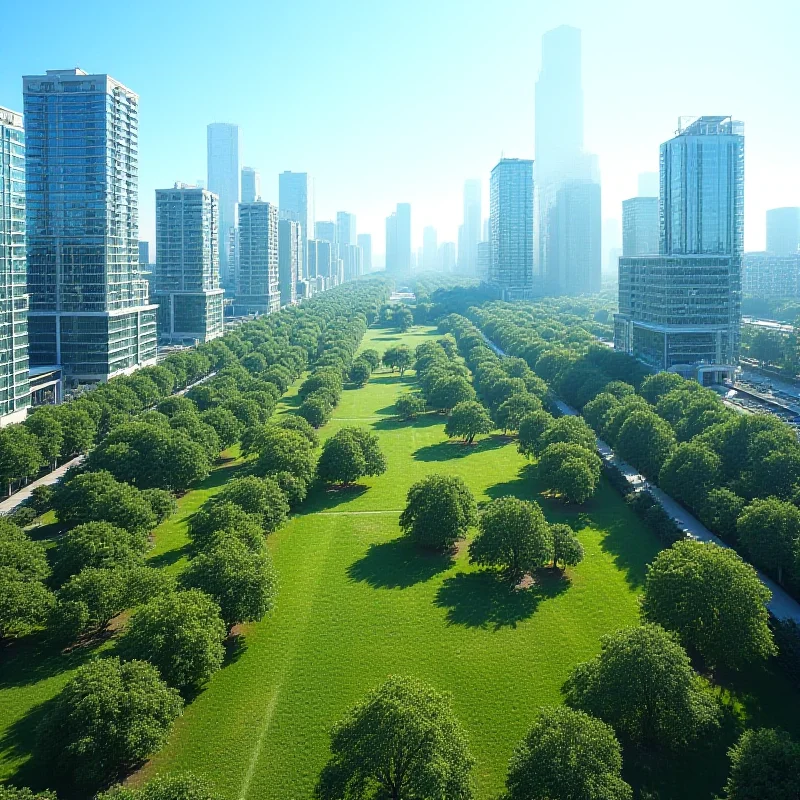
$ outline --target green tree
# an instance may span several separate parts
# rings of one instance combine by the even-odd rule
[[[232,412],[228,409],[219,406],[207,410],[200,414],[200,419],[207,425],[213,428],[217,435],[221,446],[224,450],[237,442],[242,432],[242,425]]]
[[[351,367],[349,373],[349,380],[355,385],[359,387],[363,387],[369,379],[371,372],[370,364],[365,361],[356,360]]]
[[[439,550],[448,551],[454,547],[457,541],[465,538],[468,528],[477,523],[476,504],[474,498],[463,480],[459,477],[433,474],[426,477],[412,485],[408,492],[406,507],[400,517],[399,523],[404,533],[419,545]]]
[[[611,726],[580,711],[562,706],[542,709],[536,721],[511,758],[507,780],[505,800],[553,800],[557,798],[580,800],[630,800],[633,796],[631,787],[621,779],[622,757],[620,745]]]
[[[321,774],[315,789],[316,800],[369,800],[378,797],[396,800],[471,800],[474,794],[471,772],[474,762],[469,750],[466,734],[452,711],[450,698],[412,678],[390,677],[386,682],[373,691],[333,728],[331,735],[331,757]]]
[[[550,462],[549,453],[551,446],[556,449],[557,445],[552,445],[545,449],[548,457],[543,459],[539,466],[539,474],[543,487],[562,497],[566,502],[582,504],[594,495],[599,482],[600,470],[595,460],[587,457],[577,457],[571,456],[562,459],[557,469],[548,469]]]
[[[9,519],[0,517],[0,574],[11,576],[27,581],[46,581],[50,575],[50,570],[44,544],[40,542],[32,540],[29,536]]]
[[[272,533],[287,521],[289,512],[288,500],[276,481],[271,477],[259,478],[254,475],[230,480],[221,492],[214,497],[211,504],[231,502],[243,509],[245,512],[254,516],[265,533]]]
[[[118,785],[105,792],[98,795],[96,800],[221,800],[221,796],[210,788],[205,781],[189,773],[156,777],[140,788],[135,789],[127,786]]]
[[[254,552],[239,540],[231,536],[225,536],[215,547],[201,553],[191,560],[181,579],[184,587],[202,590],[220,605],[222,619],[230,630],[235,624],[260,620],[274,605],[277,589],[277,578],[270,554],[266,548]]]
[[[582,418],[575,416],[563,416],[553,420],[553,421],[542,434],[539,440],[539,447],[543,450],[551,444],[560,443],[575,444],[594,452],[596,445],[596,436],[594,432]]]
[[[675,435],[669,424],[652,412],[637,410],[630,414],[620,429],[616,444],[618,454],[648,477],[656,479],[662,467],[675,446]]]
[[[0,639],[22,637],[45,625],[51,613],[55,602],[52,592],[40,580],[28,580],[11,570],[2,569],[0,573]]]
[[[393,324],[404,333],[414,324],[414,320],[413,313],[407,306],[403,305],[393,314]]]
[[[700,515],[703,522],[708,528],[729,543],[735,543],[737,539],[737,520],[747,504],[744,498],[737,495],[732,491],[724,487],[712,489],[707,495],[705,503],[700,510]]]
[[[646,619],[676,633],[685,647],[701,656],[709,666],[738,669],[748,664],[766,659],[775,652],[766,605],[771,593],[760,581],[754,569],[731,550],[709,543],[684,540],[659,553],[649,567],[641,613]]]
[[[224,657],[223,642],[226,636],[226,627],[220,615],[220,608],[213,599],[201,591],[191,590],[157,596],[140,608],[133,616],[119,641],[118,652],[124,660],[145,660],[157,667],[162,677],[168,684],[181,690],[202,685],[220,668]]]
[[[60,407],[60,419],[62,426],[63,437],[61,457],[65,458],[80,453],[86,453],[93,446],[97,433],[97,425],[86,409],[79,408],[75,402]]]
[[[553,539],[553,567],[560,567],[575,566],[583,560],[584,554],[584,549],[577,536],[570,526],[565,524],[552,524],[550,528]]]
[[[465,443],[472,444],[476,435],[488,433],[495,427],[482,403],[472,400],[460,402],[453,407],[445,426],[445,434],[449,437],[462,436]]]
[[[496,499],[488,504],[479,519],[479,533],[469,546],[470,561],[486,566],[504,567],[511,579],[517,580],[523,575],[552,562],[554,554],[553,535],[538,504],[508,496]]]
[[[679,445],[666,459],[659,475],[659,486],[679,502],[696,511],[702,511],[709,492],[720,483],[721,461],[718,455],[705,444],[698,442],[687,442]]]
[[[582,408],[582,416],[595,432],[598,436],[603,437],[607,418],[610,412],[620,405],[620,399],[610,393],[604,392],[599,394]]]
[[[729,751],[731,770],[725,788],[727,800],[796,800],[800,795],[800,745],[784,731],[772,729],[745,730],[738,741]]]
[[[307,437],[296,430],[283,429],[276,426],[267,426],[258,436],[254,446],[259,455],[255,467],[255,472],[260,475],[271,475],[285,471],[290,473],[310,484],[314,474],[314,461],[313,448]]]
[[[554,422],[554,418],[544,410],[538,410],[524,417],[520,423],[519,432],[518,448],[520,453],[530,458],[535,457],[541,450],[540,442],[544,434]]]
[[[308,489],[307,484],[301,479],[288,472],[279,472],[273,476],[286,497],[289,504],[290,509],[294,509],[300,505],[306,497]]]
[[[54,467],[61,453],[64,441],[64,429],[56,406],[40,406],[24,422],[25,428],[35,436],[43,458]]]
[[[413,355],[410,349],[404,345],[397,345],[387,349],[384,353],[382,359],[384,366],[389,367],[392,372],[396,369],[400,370],[401,377],[409,366],[410,367],[413,361]]]
[[[0,429],[0,485],[6,485],[10,489],[13,481],[36,475],[45,462],[36,436],[22,425],[13,424]]]
[[[696,740],[719,724],[719,711],[716,700],[708,686],[693,670],[688,656],[674,636],[657,625],[647,624],[639,627],[622,629],[601,639],[601,653],[592,660],[578,665],[565,683],[564,690],[567,704],[599,718],[610,724],[619,735],[639,745],[657,745],[667,748],[679,748]]]
[[[511,396],[497,407],[494,416],[495,425],[504,431],[518,431],[523,419],[542,408],[541,400],[533,394],[522,393]]]
[[[454,408],[458,404],[475,400],[475,391],[466,378],[456,375],[449,375],[441,378],[435,382],[428,397],[428,405],[441,411],[448,411]]]
[[[260,551],[264,543],[264,532],[257,516],[246,512],[240,506],[228,501],[207,504],[195,513],[189,520],[188,533],[195,551],[204,551],[213,548],[228,534],[242,541],[251,551]]]
[[[329,400],[315,393],[306,398],[301,404],[297,412],[300,417],[304,419],[315,428],[319,428],[326,424],[332,414],[333,408]]]
[[[366,429],[353,427],[344,427],[324,443],[321,455],[317,467],[317,473],[320,480],[330,483],[352,484],[361,477],[379,475],[386,471],[386,460],[380,449],[377,437]]]
[[[424,413],[426,404],[424,399],[421,395],[414,393],[406,393],[398,396],[395,402],[395,409],[397,416],[403,419],[415,418],[419,413]]]
[[[643,398],[652,405],[656,405],[660,399],[671,391],[675,389],[683,388],[688,381],[676,373],[664,372],[658,372],[645,379],[641,386],[640,393]]]
[[[776,576],[779,583],[783,583],[785,571],[796,571],[800,554],[800,511],[793,504],[772,498],[756,499],[744,508],[737,522],[737,536],[742,547],[756,565]]]
[[[80,667],[55,698],[37,730],[37,754],[60,774],[77,783],[94,787],[117,777],[155,752],[165,743],[171,727],[182,711],[183,704],[179,694],[164,683],[155,667],[143,661],[122,662],[117,658],[108,657],[96,659]]]
[[[47,790],[35,793],[29,787],[18,787],[7,785],[0,785],[0,800],[57,800],[57,796],[54,792]]]
[[[369,365],[371,370],[375,370],[381,365],[381,358],[376,349],[366,349],[359,354],[358,359],[366,361]]]

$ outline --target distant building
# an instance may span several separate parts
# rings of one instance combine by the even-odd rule
[[[489,282],[499,290],[503,299],[509,300],[530,299],[533,291],[533,224],[533,164],[531,160],[504,158],[492,169],[490,187],[490,213],[491,259],[489,270]]]
[[[317,221],[315,227],[315,231],[316,239],[333,243],[337,243],[336,228],[336,223],[332,221]]]
[[[260,198],[261,191],[260,188],[260,175],[253,167],[243,166],[241,172],[241,203],[247,203],[254,202]]]
[[[638,197],[651,197],[658,198],[660,189],[658,172],[647,172],[638,174]]]
[[[385,261],[385,270],[388,272],[394,272],[398,270],[397,263],[397,217],[394,211],[386,218],[385,237],[386,246]]]
[[[219,197],[219,210],[220,272],[222,285],[227,288],[232,288],[235,283],[235,230],[238,224],[237,206],[241,199],[241,133],[238,125],[225,123],[212,123],[207,126],[207,144],[208,190]]]
[[[793,255],[778,255],[768,252],[748,252],[743,255],[742,290],[743,294],[763,299],[787,297],[800,297],[800,252]]]
[[[438,267],[442,272],[450,273],[456,271],[456,246],[454,242],[442,242],[439,248],[438,258],[439,262]]]
[[[401,272],[407,272],[411,270],[412,237],[411,236],[411,206],[407,203],[398,203],[396,210],[396,269]]]
[[[426,226],[423,230],[422,263],[422,269],[426,271],[433,271],[439,268],[439,252],[436,229],[431,226]]]
[[[482,281],[487,281],[490,269],[491,261],[491,246],[489,240],[478,242],[477,253],[477,277]]]
[[[336,229],[336,242],[341,245],[354,245],[357,243],[356,224],[356,216],[347,212],[337,212]]]
[[[149,266],[150,262],[149,242],[145,241],[139,240],[138,245],[138,251],[139,265],[145,269]]]
[[[293,304],[296,300],[296,289],[299,278],[299,266],[302,256],[303,244],[302,240],[301,225],[293,220],[281,219],[278,226],[279,230],[279,273],[280,301],[282,306]]]
[[[212,192],[176,183],[174,189],[156,190],[156,262],[153,285],[153,302],[158,304],[158,331],[160,341],[179,342],[190,339],[206,342],[223,334],[223,291],[220,287],[219,266],[219,200]]]
[[[310,181],[307,173],[296,173],[289,171],[285,171],[279,175],[279,201],[280,217],[298,222],[301,226],[301,236],[303,244],[303,251],[305,251],[305,243],[314,230],[313,211],[313,200]],[[298,265],[298,272],[301,277],[305,275],[305,267],[302,253]]]
[[[659,252],[659,204],[658,197],[641,196],[628,199],[623,201],[623,256],[653,255]]]
[[[351,281],[361,276],[363,270],[362,255],[362,250],[358,245],[352,244],[338,244],[339,256],[343,264],[343,281]]]
[[[461,248],[459,255],[459,272],[473,276],[477,274],[477,245],[481,238],[481,229],[482,219],[481,212],[482,188],[480,179],[470,179],[465,181],[463,193],[463,228]]]
[[[373,268],[372,261],[372,238],[371,234],[357,234],[357,243],[362,251],[362,261],[363,275],[371,272]]]
[[[800,207],[785,207],[781,208],[771,209],[766,212],[767,244],[767,251],[779,256],[785,256],[797,254],[800,250]]]
[[[240,251],[238,278],[234,307],[237,314],[260,313],[270,313],[279,310],[281,303],[278,268],[279,251],[278,210],[276,205],[261,201],[239,205]]]

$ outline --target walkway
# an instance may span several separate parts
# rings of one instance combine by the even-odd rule
[[[30,497],[33,490],[40,486],[51,485],[56,484],[69,468],[79,465],[86,456],[79,455],[52,471],[28,484],[0,503],[0,515],[4,516],[10,514],[26,500]]]

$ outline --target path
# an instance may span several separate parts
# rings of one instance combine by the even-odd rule
[[[0,515],[4,516],[13,513],[14,510],[30,497],[34,489],[40,486],[52,485],[58,482],[68,469],[74,466],[78,466],[84,459],[85,455],[79,455],[52,471],[30,483],[16,492],[11,496],[0,502]]]
[[[700,521],[675,500],[649,481],[633,467],[619,458],[607,443],[597,438],[597,449],[604,461],[616,467],[626,478],[633,490],[648,490],[670,516],[689,537],[704,542],[711,542],[727,549],[732,549],[703,525]],[[784,620],[791,619],[800,625],[800,604],[784,590],[760,571],[756,570],[760,580],[773,593],[767,605],[768,609],[777,619]],[[562,401],[555,398],[555,404],[563,415],[579,416],[577,411]],[[497,355],[503,357],[507,355],[481,332],[486,342]]]

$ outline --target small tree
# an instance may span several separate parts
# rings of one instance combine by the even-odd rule
[[[583,560],[584,554],[583,546],[570,526],[565,524],[555,524],[550,526],[551,533],[553,537],[554,554],[553,561],[553,566],[557,568],[561,565],[563,569],[569,566],[575,566]]]
[[[61,774],[82,785],[97,786],[118,776],[131,767],[146,759],[164,744],[174,722],[182,712],[183,703],[178,692],[165,684],[154,666],[141,660],[122,663],[118,658],[107,657],[94,660],[80,667],[56,697],[37,731],[37,754]]]
[[[246,545],[234,537],[225,536],[215,547],[194,557],[181,577],[184,587],[199,589],[214,599],[220,607],[222,618],[230,630],[235,624],[259,620],[273,607],[277,591],[277,578],[271,557],[266,547],[256,552],[249,550]]]
[[[358,359],[367,362],[373,371],[379,367],[382,359],[376,349],[366,349],[359,354]]]
[[[395,402],[395,409],[397,416],[403,419],[413,418],[425,411],[425,400],[421,395],[413,393],[407,393],[399,396]]]
[[[800,795],[800,745],[784,731],[772,729],[745,730],[735,746],[730,749],[731,771],[725,787],[727,800],[796,800]]]
[[[0,485],[6,486],[10,490],[13,481],[34,476],[45,463],[37,437],[22,425],[9,425],[0,429]]]
[[[40,406],[24,422],[25,427],[36,437],[43,458],[54,467],[62,450],[64,439],[63,425],[56,406]]]
[[[506,800],[552,800],[556,798],[571,798],[583,800],[628,800],[633,797],[632,788],[621,778],[622,762],[621,747],[611,726],[582,712],[561,706],[543,709],[522,743],[516,748],[509,765]]]
[[[404,345],[399,345],[388,348],[385,352],[382,358],[383,364],[391,369],[392,373],[396,369],[400,370],[401,377],[405,371],[413,362],[413,355],[410,349]]]
[[[583,503],[593,496],[599,483],[600,471],[595,459],[585,458],[567,457],[562,459],[557,469],[553,470],[540,467],[539,473],[543,486],[559,495],[568,502],[575,503]],[[550,461],[546,459],[545,463],[549,465]]]
[[[26,580],[10,570],[0,570],[0,639],[24,636],[45,625],[54,605],[54,596],[41,580]]]
[[[552,562],[554,553],[552,533],[538,504],[508,496],[496,499],[489,503],[479,519],[479,534],[471,543],[469,549],[470,561],[481,565],[503,567],[514,581],[523,575]]]
[[[445,434],[449,437],[462,436],[465,443],[469,444],[473,443],[475,436],[491,432],[494,426],[488,413],[482,404],[473,400],[458,403],[452,410],[445,426]]]
[[[270,533],[276,530],[288,520],[289,506],[286,496],[280,488],[277,482],[271,477],[260,478],[253,476],[247,476],[229,481],[223,490],[213,498],[212,504],[230,502],[242,508],[246,513],[254,515],[265,533]]]
[[[324,443],[321,455],[317,467],[318,477],[324,482],[350,485],[362,477],[382,474],[386,469],[386,461],[380,449],[377,437],[364,428],[344,427]]]
[[[518,448],[520,453],[530,458],[536,456],[542,450],[540,443],[543,435],[555,421],[551,415],[543,410],[538,410],[524,417],[520,423],[519,432]]]
[[[356,387],[363,387],[369,379],[371,372],[370,365],[365,361],[357,360],[352,363],[349,373],[349,379]]]
[[[499,405],[494,414],[494,419],[496,426],[504,431],[518,431],[524,418],[542,409],[541,400],[533,394],[521,393],[513,395]]]
[[[413,313],[407,306],[403,305],[393,313],[393,324],[397,327],[404,333],[413,325],[414,321]]]
[[[128,786],[118,785],[107,791],[97,796],[97,800],[221,800],[221,796],[210,788],[205,781],[189,773],[178,775],[170,775],[154,778],[142,787],[135,789]]]
[[[419,545],[445,551],[451,550],[459,539],[465,539],[468,528],[476,524],[477,518],[475,500],[465,483],[458,476],[430,475],[415,483],[408,491],[406,507],[400,517],[399,523],[404,533]]]
[[[314,458],[312,445],[307,437],[295,430],[288,430],[273,426],[268,426],[259,433],[254,445],[255,449],[259,454],[254,471],[260,475],[268,475],[286,471],[310,484],[314,474]]]
[[[471,772],[474,762],[469,750],[466,735],[452,711],[450,698],[411,678],[391,677],[348,713],[333,729],[331,735],[331,758],[321,774],[315,790],[316,800],[365,799],[370,796],[392,798],[446,798],[450,800],[470,800],[474,796]]]
[[[226,635],[226,628],[220,616],[220,608],[212,598],[200,591],[192,590],[167,594],[152,599],[135,613],[119,642],[119,655],[126,660],[139,659],[148,661],[157,667],[166,683],[181,690],[202,685],[221,666],[224,655],[223,641]]]

